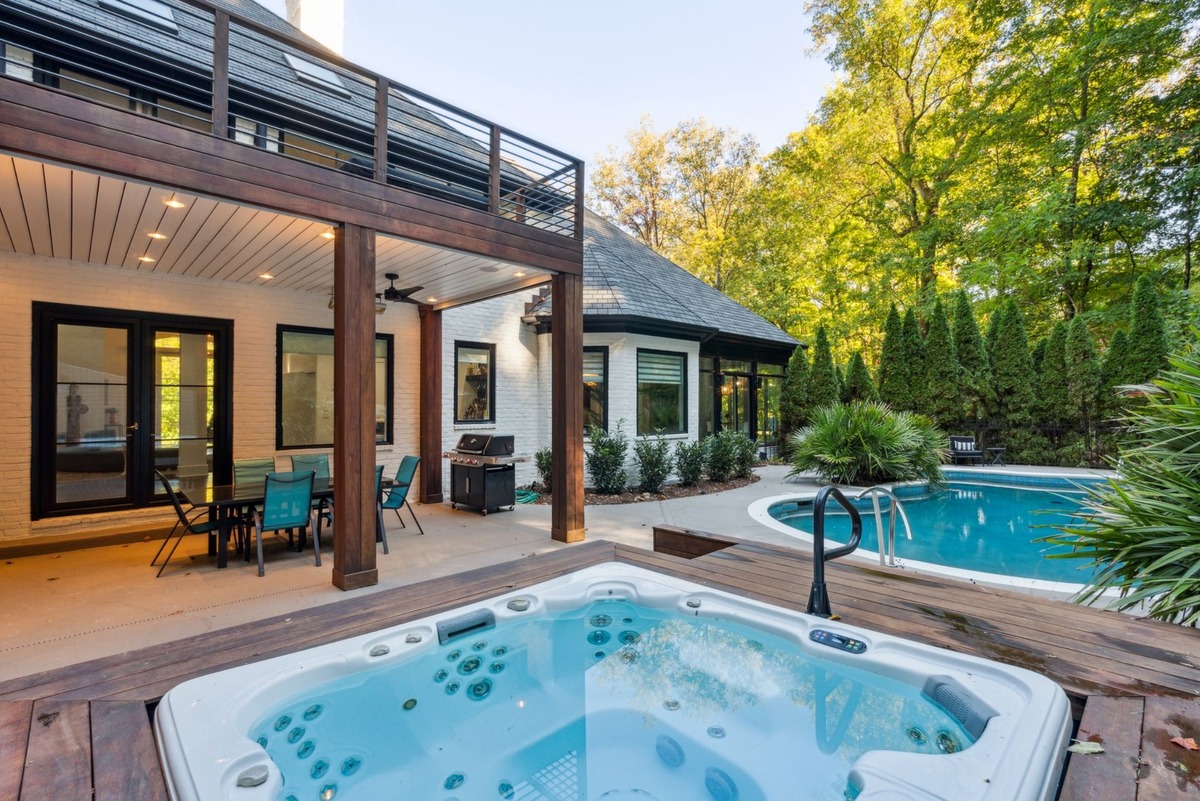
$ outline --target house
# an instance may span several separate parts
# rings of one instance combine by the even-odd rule
[[[153,471],[211,473],[218,483],[231,479],[233,458],[332,450],[339,497],[334,583],[346,590],[376,581],[372,525],[374,464],[394,467],[405,453],[421,455],[420,501],[443,500],[443,317],[461,305],[550,283],[556,299],[549,419],[557,466],[551,536],[569,542],[583,537],[581,417],[582,162],[342,59],[249,0],[0,0],[0,308],[6,321],[0,367],[4,376],[0,539],[50,542],[91,530],[138,527],[163,518]]]
[[[583,337],[584,423],[612,430],[619,425],[629,437],[661,436],[674,441],[693,441],[731,427],[756,441],[764,455],[775,453],[780,395],[785,367],[798,341],[589,210],[584,212]],[[447,439],[478,429],[512,432],[520,450],[531,452],[550,444],[551,408],[547,382],[554,317],[554,295],[546,289],[529,302],[521,295],[497,298],[447,311],[445,321],[446,342],[443,353],[443,374],[447,376],[447,394],[443,412]],[[472,364],[466,358],[480,359],[497,381],[485,420],[476,419],[480,407],[468,373]],[[518,484],[538,479],[533,464],[518,465]]]

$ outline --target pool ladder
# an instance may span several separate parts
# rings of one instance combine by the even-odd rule
[[[819,490],[813,502],[813,580],[806,613],[828,618],[832,616],[825,580],[825,562],[847,555],[857,549],[861,541],[862,521],[858,510],[837,487],[827,486]],[[860,491],[853,499],[860,500],[868,496],[872,498],[880,546],[879,557],[881,565],[895,566],[895,524],[897,512],[904,523],[908,538],[912,538],[911,527],[899,499],[888,488],[873,486]],[[824,546],[825,508],[830,496],[845,509],[851,520],[852,530],[849,542],[845,545],[826,551]],[[881,495],[890,499],[888,537],[883,538],[882,517],[879,501]]]

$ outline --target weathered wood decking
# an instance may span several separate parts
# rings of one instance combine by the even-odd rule
[[[0,684],[0,798],[34,801],[108,800],[163,801],[166,792],[153,741],[148,708],[172,686],[191,677],[393,625],[551,578],[591,564],[622,561],[791,608],[804,608],[810,583],[809,556],[798,551],[665,528],[656,530],[656,553],[598,541],[515,562],[351,599],[323,607],[64,668]],[[1200,735],[1200,631],[925,577],[833,563],[827,577],[833,608],[846,622],[1037,670],[1062,684],[1082,717],[1078,737],[1104,743],[1104,755],[1075,758],[1069,762],[1060,801],[1170,801],[1200,798],[1200,755],[1170,743],[1171,737]]]

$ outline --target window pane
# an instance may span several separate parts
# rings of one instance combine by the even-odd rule
[[[279,447],[327,447],[333,445],[334,409],[334,339],[332,333],[283,330],[280,360],[280,407],[277,411],[280,434]],[[375,396],[376,442],[389,442],[387,378],[391,370],[388,360],[388,341],[377,337],[375,349]]]
[[[490,378],[492,374],[493,348],[489,346],[456,345],[456,357],[455,368],[456,390],[455,421],[493,421],[492,399]]]
[[[585,350],[583,354],[583,381],[584,423],[585,431],[591,426],[605,427],[606,423],[607,385],[605,364],[607,351],[603,349],[597,350]]]
[[[729,373],[751,373],[751,363],[748,361],[722,359],[721,364],[722,372]]]
[[[211,471],[212,423],[214,396],[214,337],[210,334],[195,334],[160,331],[155,333],[155,384],[154,467],[168,475],[205,475]]]
[[[766,446],[778,445],[778,432],[779,408],[783,381],[782,377],[761,377],[758,398],[758,440]]]
[[[686,356],[682,354],[666,354],[638,352],[638,405],[637,434],[643,435],[682,433],[686,431],[685,394],[684,385]]]
[[[61,324],[58,328],[57,376],[55,405],[56,427],[56,503],[67,503],[118,498],[126,495],[128,400],[128,331],[122,328]]]

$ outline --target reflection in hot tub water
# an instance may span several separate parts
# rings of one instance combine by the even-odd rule
[[[261,716],[249,734],[266,750],[285,778],[279,801],[393,798],[548,801],[689,799],[753,801],[788,798],[801,786],[807,799],[844,799],[850,765],[867,750],[882,749],[930,754],[954,753],[974,742],[958,721],[912,686],[855,668],[814,659],[780,638],[732,621],[678,617],[623,601],[600,601],[587,608],[546,618],[514,621],[483,635],[469,635],[389,668],[325,683]]]

